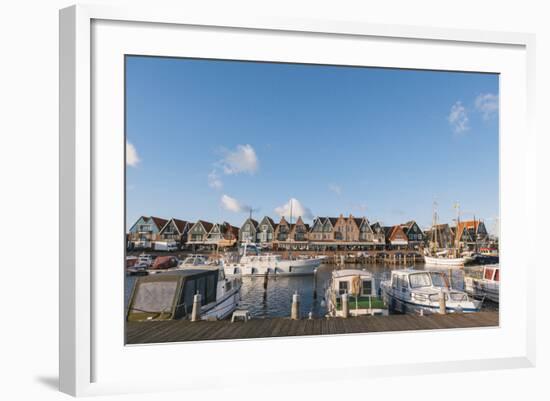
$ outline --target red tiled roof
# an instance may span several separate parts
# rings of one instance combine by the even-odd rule
[[[475,234],[476,233],[477,233],[479,227],[480,221],[478,220],[471,220],[467,221],[460,221],[458,224],[458,230],[457,232],[461,234],[464,230],[464,228],[469,229],[467,230],[474,229]]]
[[[191,224],[190,223],[186,221],[173,218],[174,219],[172,219],[177,227],[178,231],[182,234],[184,233],[185,227],[187,224]]]
[[[198,220],[196,224],[199,223],[203,226],[207,233],[209,233],[213,227],[214,224],[203,220]]]
[[[151,216],[150,219],[153,220],[153,221],[159,230],[164,227],[164,225],[169,221],[167,220],[162,218]]]

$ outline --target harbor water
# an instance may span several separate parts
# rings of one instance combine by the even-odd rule
[[[418,270],[424,270],[428,268],[423,264],[411,265],[404,267],[380,264],[347,264],[338,266],[331,264],[325,264],[318,267],[316,275],[294,276],[268,276],[267,280],[261,276],[242,277],[241,301],[238,308],[249,310],[252,317],[260,318],[273,317],[289,317],[291,308],[292,296],[296,291],[300,296],[300,316],[306,318],[311,311],[313,318],[324,317],[327,311],[324,301],[325,290],[328,285],[333,270],[344,269],[361,269],[371,272],[375,279],[376,292],[379,291],[380,282],[389,279],[392,270],[407,268],[412,268]],[[467,266],[463,268],[429,267],[430,270],[440,271],[451,278],[452,287],[459,290],[464,290],[464,276],[480,270],[480,266]],[[128,275],[125,282],[125,305],[128,304],[136,278]],[[498,310],[498,305],[485,301],[481,310]],[[353,308],[353,298],[350,303],[350,307]],[[317,294],[314,298],[315,289]]]

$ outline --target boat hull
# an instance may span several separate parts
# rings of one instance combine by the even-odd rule
[[[381,288],[383,296],[389,307],[389,309],[398,312],[412,314],[430,314],[439,313],[440,307],[438,303],[434,302],[422,303],[403,297],[398,291],[394,291],[390,285],[382,283]],[[479,312],[480,310],[481,302],[467,302],[460,304],[447,304],[445,309],[447,313],[465,312],[463,313]]]
[[[241,298],[240,295],[240,286],[223,296],[220,300],[216,300],[215,304],[211,305],[206,305],[202,307],[201,312],[201,319],[204,320],[214,319],[221,320],[229,317],[232,312],[236,309]]]
[[[463,257],[459,258],[443,258],[427,256],[424,256],[425,263],[426,265],[439,266],[462,266],[470,260],[470,258]]]
[[[493,302],[499,303],[499,283],[492,281],[467,277],[466,277],[464,281],[464,290],[469,294],[475,297],[482,297],[488,299]]]
[[[323,259],[321,258],[316,258],[314,259],[283,260],[272,264],[263,264],[259,263],[255,264],[245,264],[237,263],[224,266],[224,271],[226,275],[256,276],[273,275],[307,275],[314,274],[315,270],[319,267]]]

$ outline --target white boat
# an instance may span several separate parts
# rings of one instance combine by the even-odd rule
[[[193,303],[195,294],[201,294],[200,316],[202,320],[223,319],[229,316],[237,307],[240,300],[241,281],[238,277],[230,278],[226,277],[223,269],[216,267],[201,266],[200,268],[188,268],[176,269],[144,277],[139,277],[136,281],[129,305],[127,319],[133,321],[169,320],[190,318],[193,307]]]
[[[198,267],[211,265],[207,256],[201,255],[188,255],[184,260],[180,260],[178,266],[178,268],[196,268]]]
[[[354,316],[367,315],[388,315],[388,309],[383,299],[377,296],[375,282],[373,275],[369,272],[363,270],[353,269],[345,269],[343,270],[335,270],[332,272],[331,279],[325,292],[325,298],[327,306],[327,312],[329,317],[338,317],[343,316],[342,309],[342,295],[347,293],[348,297],[350,315]]]
[[[467,276],[464,279],[464,290],[472,296],[486,298],[497,303],[499,302],[500,272],[499,265],[484,265],[482,272],[481,277]]]
[[[140,254],[138,258],[138,264],[143,264],[149,267],[150,266],[153,264],[154,258],[152,255],[148,254]]]
[[[433,255],[426,254],[424,256],[425,264],[433,266],[463,266],[468,263],[472,262],[475,258],[472,252],[463,252],[459,257],[453,256],[453,251],[449,249],[437,252]]]
[[[473,259],[465,256],[458,257],[440,256],[433,256],[425,255],[424,260],[426,265],[435,266],[463,266],[467,263]]]
[[[389,304],[390,308],[405,313],[417,313],[426,314],[439,312],[440,306],[440,297],[444,295],[446,303],[446,312],[476,312],[480,310],[482,302],[469,297],[466,292],[450,288],[445,277],[441,272],[435,271],[425,271],[409,269],[392,271],[390,280],[383,281],[380,286],[387,303]]]
[[[467,253],[459,254],[456,241],[456,239],[452,249],[438,249],[439,244],[438,241],[438,215],[436,211],[436,204],[434,201],[432,227],[433,236],[431,246],[425,250],[424,260],[426,265],[433,266],[463,266],[467,263],[471,262],[474,259],[472,255]],[[459,221],[459,217],[457,214],[457,222]]]
[[[227,275],[241,275],[246,276],[271,274],[284,275],[305,275],[312,274],[325,258],[311,258],[283,259],[280,255],[269,253],[260,253],[256,246],[249,244],[244,244],[242,255],[237,262],[231,263],[226,260],[222,261],[224,270]]]

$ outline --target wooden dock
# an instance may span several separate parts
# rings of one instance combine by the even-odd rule
[[[207,321],[191,322],[187,320],[173,321],[139,322],[127,322],[126,331],[126,344],[158,343],[209,340],[248,339],[255,338],[297,336],[324,335],[359,333],[399,331],[463,328],[499,326],[499,312],[458,313],[443,315],[428,315],[424,316],[404,315],[376,316],[357,317],[345,319],[340,318],[292,320],[288,318],[278,318],[252,319],[245,323],[241,321],[233,323],[227,320],[219,321]]]

